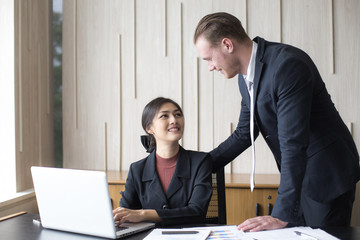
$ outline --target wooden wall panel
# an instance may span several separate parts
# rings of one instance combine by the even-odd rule
[[[52,61],[48,60],[52,58],[50,41],[51,37],[51,3],[45,1],[15,1],[15,85],[16,147],[16,171],[17,191],[21,191],[32,188],[32,183],[30,171],[30,167],[34,165],[50,166],[54,166],[53,127],[52,94],[51,67]]]
[[[197,23],[206,12],[211,11],[211,4],[205,0],[199,1],[185,1],[183,4],[182,17],[183,21],[182,25],[182,29],[180,37],[183,43],[182,51],[183,79],[183,84],[182,105],[185,117],[185,131],[183,141],[183,146],[188,149],[199,150],[206,151],[204,150],[212,146],[213,136],[213,119],[212,115],[213,107],[213,100],[208,98],[209,94],[212,95],[213,89],[213,85],[211,77],[212,74],[208,72],[202,60],[198,61],[198,55],[193,43],[193,29],[195,29]],[[203,149],[199,147],[203,145]]]
[[[248,33],[251,38],[253,38],[257,36],[261,36],[269,41],[274,41],[281,42],[281,32],[282,34],[281,27],[282,27],[281,20],[282,13],[281,10],[281,6],[282,0],[252,0],[248,1],[248,5],[247,9],[248,15]]]
[[[282,23],[283,21],[282,36],[283,42],[296,46],[308,53],[316,64],[319,70],[323,74],[328,74],[332,72],[331,67],[332,62],[330,62],[332,54],[331,51],[331,37],[332,29],[330,25],[332,15],[331,8],[331,1],[327,0],[312,1],[310,0],[297,0],[293,1],[289,0],[283,0],[282,10],[283,14]]]
[[[279,0],[236,1],[228,0],[225,5],[219,1],[195,1],[143,1],[111,1],[104,3],[94,0],[89,4],[85,1],[64,1],[64,58],[68,58],[69,65],[64,65],[64,114],[66,123],[72,118],[71,114],[78,114],[79,130],[66,130],[65,162],[81,168],[84,162],[90,168],[105,168],[104,123],[108,122],[108,136],[107,155],[109,168],[119,168],[121,161],[125,171],[131,162],[145,156],[139,141],[139,135],[143,134],[140,124],[141,113],[144,106],[149,100],[160,95],[173,98],[183,105],[186,118],[186,127],[183,144],[187,148],[208,151],[217,145],[229,135],[231,123],[236,123],[240,108],[240,100],[236,78],[226,81],[221,74],[208,72],[206,64],[199,60],[192,42],[193,31],[199,19],[207,13],[217,11],[227,11],[239,17],[252,37],[259,35],[268,39],[293,44],[307,51],[317,64],[325,79],[337,87],[331,68],[331,58],[333,46],[328,36],[335,35],[335,49],[337,34],[336,20],[342,5],[326,0],[316,2]],[[266,164],[272,157],[261,137],[257,142],[259,154],[259,171],[265,173],[273,173],[276,169],[274,164]],[[234,172],[247,172],[247,163],[241,164],[243,158],[248,159],[247,152],[235,162]],[[121,34],[123,45],[121,53],[119,53],[119,34]],[[120,66],[122,78],[122,87],[120,93]],[[123,139],[121,146],[122,152],[119,151],[120,138]],[[94,153],[89,153],[84,149],[93,149]],[[121,67],[118,61],[122,55]],[[335,100],[341,102],[336,95]],[[101,109],[102,115],[97,114]],[[164,48],[166,44],[166,55]]]
[[[305,0],[221,0],[201,0],[197,1],[183,0],[134,0],[130,1],[64,0],[63,49],[63,81],[64,167],[107,170],[127,170],[131,163],[146,156],[145,150],[141,146],[140,137],[144,132],[141,126],[141,114],[146,103],[158,96],[170,97],[182,105],[185,116],[185,134],[181,142],[184,148],[205,151],[210,151],[230,135],[236,126],[240,110],[241,97],[238,90],[237,79],[225,79],[221,74],[209,72],[206,62],[200,60],[193,44],[193,32],[200,18],[211,12],[224,11],[234,14],[240,19],[251,37],[260,36],[271,41],[279,41],[297,46],[307,52],[316,63],[334,101],[345,122],[352,122],[355,142],[359,145],[360,137],[358,125],[360,121],[360,111],[352,106],[359,105],[360,48],[357,42],[360,30],[359,2],[355,0],[321,0],[317,1]],[[257,156],[256,173],[277,173],[275,162],[263,139],[260,135],[256,142]],[[226,172],[249,173],[251,156],[248,149],[226,168]]]

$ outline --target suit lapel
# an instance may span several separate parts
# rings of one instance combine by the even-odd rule
[[[183,185],[183,184],[180,178],[175,174],[174,174],[172,178],[168,189],[166,195],[169,200]]]
[[[245,102],[249,109],[250,109],[250,96],[246,86],[244,78],[242,74],[238,74],[238,82],[239,90],[241,94],[243,101],[245,101]]]
[[[254,102],[255,106],[254,107],[256,113],[256,105],[258,93],[258,87],[260,83],[261,78],[260,77],[262,72],[263,64],[262,62],[258,61],[256,61],[255,71],[254,82]]]
[[[156,171],[156,162],[155,151],[153,151],[149,156],[145,166],[144,165],[144,169],[142,179],[143,182],[147,182],[150,181],[149,188],[149,192],[156,194],[159,198],[165,202],[167,202],[167,199],[162,188],[162,186],[160,180]]]
[[[265,48],[265,44],[264,39],[258,37],[253,40],[258,43],[258,45],[255,63],[255,67],[254,84],[254,96],[255,110],[256,108],[256,102],[258,94],[258,88],[260,84],[261,78],[260,78],[262,73],[263,65],[264,65],[262,61],[260,60],[262,60]]]

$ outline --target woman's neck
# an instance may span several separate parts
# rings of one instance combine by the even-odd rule
[[[180,146],[179,145],[177,141],[176,143],[166,144],[157,144],[156,147],[156,154],[163,158],[170,158],[176,155],[179,151]]]

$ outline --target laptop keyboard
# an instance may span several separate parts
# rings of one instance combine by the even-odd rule
[[[129,227],[126,227],[116,226],[116,230],[117,232],[120,231],[127,229]]]

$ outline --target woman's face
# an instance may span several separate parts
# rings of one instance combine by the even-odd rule
[[[184,120],[183,115],[180,110],[174,104],[170,103],[166,103],[161,106],[159,110],[155,115],[152,121],[152,124],[148,127],[147,132],[151,134],[155,137],[156,143],[158,145],[164,143],[169,143],[178,142],[182,138],[184,129]]]

